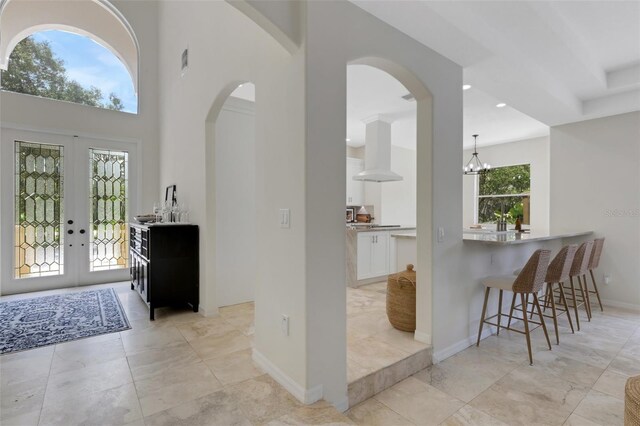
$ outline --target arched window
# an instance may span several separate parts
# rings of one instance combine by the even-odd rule
[[[137,99],[132,78],[124,64],[110,50],[88,37],[71,32],[56,30],[36,32],[17,44],[10,55],[7,70],[3,70],[0,78],[2,90],[15,92],[137,114]]]

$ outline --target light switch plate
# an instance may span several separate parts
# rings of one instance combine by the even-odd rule
[[[281,330],[284,336],[289,336],[289,317],[286,315],[282,314],[281,321]]]
[[[280,209],[279,212],[279,220],[280,228],[290,228],[290,209]]]
[[[437,242],[441,243],[444,242],[444,238],[445,234],[444,227],[438,227],[437,236]]]

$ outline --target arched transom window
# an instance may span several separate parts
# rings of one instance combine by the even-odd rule
[[[88,37],[71,32],[58,30],[50,30],[35,33],[25,38],[16,45],[9,58],[7,70],[3,70],[0,79],[3,90],[131,113],[137,113],[137,99],[132,78],[124,64],[110,50]]]

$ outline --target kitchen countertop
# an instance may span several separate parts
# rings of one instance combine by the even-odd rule
[[[383,226],[373,227],[359,226],[357,227],[346,227],[347,231],[366,232],[393,231],[391,232],[398,231],[410,230],[414,230],[417,228],[414,226],[403,226],[387,227]]]
[[[473,243],[481,243],[493,245],[509,245],[522,244],[530,242],[536,242],[567,238],[590,235],[594,231],[585,231],[581,232],[571,232],[554,234],[534,232],[524,233],[509,232],[493,233],[474,233],[463,232],[463,241]]]

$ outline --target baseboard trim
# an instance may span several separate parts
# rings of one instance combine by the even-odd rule
[[[432,344],[432,338],[431,334],[423,332],[416,330],[414,334],[414,339],[417,341],[430,345]]]
[[[616,308],[621,308],[628,309],[634,311],[640,312],[640,305],[636,304],[622,302],[606,299],[602,299],[602,302],[604,306],[610,306]],[[592,306],[595,306],[592,298]]]
[[[339,411],[343,413],[347,411],[349,409],[349,405],[348,398],[340,402],[332,405]]]
[[[304,404],[311,404],[320,400],[323,396],[323,389],[322,384],[310,389],[306,389],[301,386],[292,379],[255,348],[253,348],[252,355],[254,362],[267,373],[297,399]]]
[[[443,349],[438,351],[434,351],[433,356],[433,363],[435,364],[441,362],[450,357],[464,350],[473,345],[477,342],[477,334],[474,334],[451,345]],[[482,340],[492,335],[497,331],[496,327],[490,326],[484,329],[482,335],[481,340]]]

